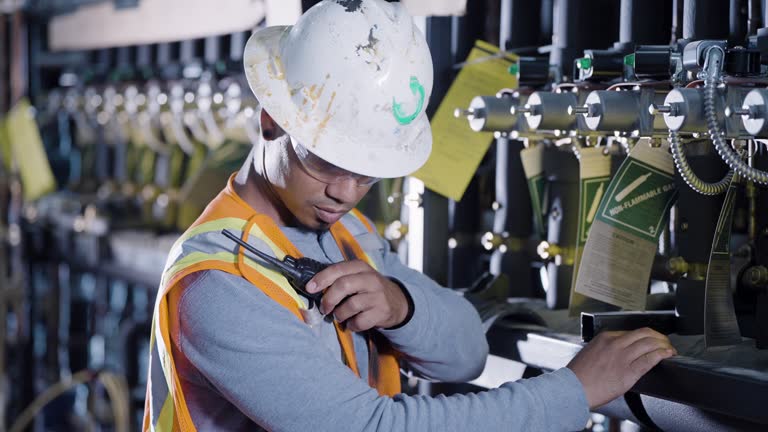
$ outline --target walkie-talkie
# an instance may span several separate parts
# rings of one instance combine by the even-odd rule
[[[227,230],[221,232],[227,237],[234,241],[247,250],[252,253],[275,269],[279,271],[286,277],[293,288],[302,296],[308,300],[310,310],[315,303],[319,306],[322,296],[322,292],[312,294],[306,291],[305,286],[315,275],[330,265],[306,257],[298,258],[286,255],[282,261],[263,252],[242,240],[238,236]]]

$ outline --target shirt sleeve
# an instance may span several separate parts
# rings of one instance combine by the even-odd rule
[[[356,376],[327,349],[320,345],[307,325],[242,278],[218,271],[207,271],[186,287],[178,303],[178,348],[219,394],[255,422],[268,430],[293,431],[459,431],[475,430],[498,431],[566,431],[582,429],[588,420],[587,403],[580,382],[570,370],[564,369],[532,379],[506,384],[499,388],[474,394],[432,397],[399,395],[392,397],[383,397]],[[410,349],[417,345],[414,338],[405,342]],[[416,355],[427,357],[428,349],[417,350]],[[433,339],[428,345],[439,343]]]
[[[487,357],[489,349],[480,318],[476,310],[468,301],[451,289],[444,288],[425,275],[402,264],[398,255],[385,246],[383,252],[381,271],[385,275],[396,279],[405,287],[412,299],[414,308],[412,318],[405,324],[393,330],[378,330],[390,341],[394,348],[403,354],[413,372],[422,377],[448,382],[465,382],[476,378],[482,373]]]

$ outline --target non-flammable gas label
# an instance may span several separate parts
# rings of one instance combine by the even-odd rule
[[[656,239],[664,221],[669,207],[676,193],[676,189],[673,176],[633,158],[629,158],[618,174],[615,182],[610,185],[607,193],[608,199],[604,202],[598,217],[606,223],[617,225],[652,240]]]
[[[582,312],[592,312],[608,310],[610,306],[575,292],[576,281],[580,262],[590,229],[597,216],[600,205],[604,197],[610,178],[611,159],[609,155],[604,154],[602,148],[592,147],[581,149],[579,158],[580,170],[580,189],[578,227],[578,234],[574,259],[574,271],[571,286],[569,310],[571,316],[577,316]]]
[[[576,292],[601,301],[630,310],[645,310],[648,282],[659,235],[662,230],[670,208],[677,195],[673,174],[674,165],[666,143],[659,148],[652,148],[647,140],[641,140],[629,155],[608,187],[598,209],[596,218],[589,231],[579,267],[575,287]]]

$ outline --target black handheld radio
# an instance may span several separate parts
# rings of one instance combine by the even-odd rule
[[[312,294],[306,291],[306,285],[315,275],[329,266],[329,265],[306,257],[298,258],[286,255],[282,261],[263,252],[242,240],[238,236],[227,230],[222,230],[223,234],[250,252],[257,256],[260,260],[265,262],[285,276],[291,285],[299,294],[308,300],[310,310],[315,303],[319,306],[322,296],[322,292]]]

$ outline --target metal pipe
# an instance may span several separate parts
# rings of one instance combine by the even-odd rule
[[[453,288],[460,288],[468,286],[482,273],[478,264],[478,259],[483,255],[480,242],[474,240],[477,229],[482,223],[480,217],[482,213],[477,210],[481,207],[478,177],[472,179],[461,201],[448,200],[448,231],[453,238],[458,240],[453,247],[449,247],[447,255],[448,264],[447,281],[446,286]],[[474,238],[468,242],[466,238]]]
[[[678,40],[682,38],[683,20],[683,4],[684,0],[673,0],[672,13],[672,37],[670,43],[674,44]]]
[[[7,19],[5,15],[0,15],[0,82],[6,83],[9,82],[8,70],[9,66],[8,58],[9,60],[7,33]],[[8,111],[8,87],[4,84],[0,86],[0,115],[1,115]]]
[[[729,3],[722,0],[685,0],[684,4],[683,21],[683,38],[689,40],[718,39],[727,39],[730,31],[729,22],[722,18],[729,15]]]
[[[579,162],[572,152],[559,149],[546,149],[544,159],[544,170],[548,183],[549,202],[546,240],[551,245],[558,245],[562,251],[570,251],[574,249],[577,236],[577,218],[573,216],[578,214],[579,202]],[[572,260],[565,259],[559,260],[555,259],[547,264],[547,304],[550,309],[562,309],[568,307],[571,283],[574,269]]]
[[[526,239],[530,237],[533,231],[532,205],[527,186],[527,181],[523,172],[520,153],[523,148],[523,142],[501,138],[497,140],[494,218],[493,233],[507,233],[510,237]],[[501,248],[497,248],[492,254],[490,262],[490,272],[495,275],[506,274],[515,282],[510,288],[510,295],[520,297],[531,297],[535,296],[534,282],[531,276],[531,256],[525,248],[519,249],[509,248],[505,251]]]
[[[541,32],[542,42],[546,44],[551,42],[551,37],[553,30],[553,26],[554,0],[541,0],[541,4],[540,15],[539,19]]]
[[[762,18],[760,13],[761,1],[759,0],[748,0],[747,13],[747,21],[748,35],[756,35],[757,29],[761,27],[762,23]]]
[[[740,44],[747,40],[748,32],[748,17],[746,0],[730,0],[729,21],[729,40],[735,43]]]
[[[541,18],[542,0],[502,0],[501,5],[500,36],[501,46],[507,49],[541,45],[543,37],[550,36],[542,34],[542,22]]]
[[[570,76],[573,71],[573,63],[576,58],[582,56],[585,49],[603,49],[608,48],[618,39],[619,11],[619,3],[612,0],[554,0],[552,49],[550,56],[550,64],[559,66],[560,70],[564,76]],[[599,32],[588,30],[594,28],[601,28]]]
[[[620,28],[619,43],[631,43],[647,45],[663,45],[668,43],[670,39],[670,30],[672,17],[670,13],[661,13],[665,11],[671,12],[672,0],[622,0],[620,12]]]
[[[766,4],[766,0],[761,0],[760,3],[761,3],[762,11],[762,26],[765,27],[768,23],[768,5]]]
[[[746,195],[748,202],[748,238],[751,244],[754,244],[757,237],[757,217],[756,213],[757,203],[756,204],[757,196],[757,190],[756,185],[752,182],[748,182],[746,185]],[[754,159],[757,148],[756,142],[753,140],[749,140],[747,150],[747,163],[750,168],[754,169]]]

